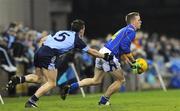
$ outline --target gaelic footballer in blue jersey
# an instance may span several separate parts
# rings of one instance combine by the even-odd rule
[[[57,70],[57,57],[59,57],[59,55],[63,54],[75,48],[80,49],[96,57],[101,58],[108,61],[114,58],[107,53],[103,54],[100,53],[96,50],[89,47],[83,42],[81,38],[84,36],[85,27],[85,23],[81,20],[74,20],[71,24],[71,30],[65,30],[59,31],[54,35],[48,35],[46,39],[43,43],[43,44],[35,54],[34,59],[35,70],[35,74],[30,74],[26,76],[18,77],[17,76],[12,78],[9,82],[6,88],[10,88],[15,87],[16,84],[27,82],[32,82],[41,83],[44,77],[45,79],[44,84],[38,89],[32,97],[31,96],[27,102],[26,101],[25,107],[37,107],[36,103],[42,95],[43,95],[51,89],[55,87],[56,86]]]
[[[128,14],[127,15],[125,18],[127,25],[119,30],[113,35],[111,40],[110,40],[105,44],[103,48],[101,48],[99,52],[102,53],[108,53],[112,55],[114,55],[113,60],[109,61],[106,61],[100,58],[96,58],[95,71],[94,70],[95,73],[93,78],[88,78],[84,79],[79,82],[74,83],[70,85],[65,86],[64,89],[61,95],[63,100],[64,98],[64,101],[66,97],[68,92],[72,90],[79,88],[77,87],[82,87],[87,86],[100,84],[105,74],[105,72],[111,74],[116,77],[116,79],[109,87],[103,96],[100,98],[99,105],[106,105],[110,104],[109,101],[111,95],[117,91],[118,91],[121,85],[125,80],[123,72],[120,66],[120,62],[123,61],[125,61],[133,67],[137,65],[133,56],[131,53],[130,48],[131,43],[134,39],[136,34],[136,30],[141,28],[141,21],[140,16],[138,12],[133,12]]]

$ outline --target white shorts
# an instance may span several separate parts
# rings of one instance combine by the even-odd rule
[[[96,60],[95,67],[99,69],[101,69],[105,72],[110,72],[115,70],[119,68],[120,68],[120,64],[117,58],[114,56],[113,59],[113,63],[112,65],[112,61],[110,65],[109,61],[105,61],[104,59],[100,58],[96,58]],[[102,48],[98,51],[101,53],[109,53],[110,55],[111,51],[105,47]]]

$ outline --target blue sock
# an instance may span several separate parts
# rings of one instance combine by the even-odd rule
[[[105,96],[101,96],[100,101],[102,104],[106,104],[107,100],[108,102],[110,98]]]
[[[80,87],[79,86],[78,82],[77,81],[76,83],[72,83],[70,86],[70,92]]]

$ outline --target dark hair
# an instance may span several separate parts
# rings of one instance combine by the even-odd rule
[[[135,16],[139,16],[140,15],[139,12],[132,12],[128,14],[127,14],[125,18],[126,23],[129,24],[130,24],[131,20],[133,20]]]
[[[85,27],[85,22],[83,20],[77,19],[75,20],[71,23],[71,30],[77,32],[79,32],[82,28],[83,30],[84,25]]]

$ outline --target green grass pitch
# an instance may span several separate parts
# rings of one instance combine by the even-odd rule
[[[169,90],[168,92],[158,91],[152,91],[134,92],[118,93],[112,96],[111,100],[112,108],[113,111],[180,111],[180,90]],[[39,108],[35,109],[24,109],[24,104],[28,98],[28,97],[5,98],[3,98],[5,103],[6,104],[2,105],[0,103],[0,111],[110,111],[110,110],[109,106],[100,107],[100,110],[97,104],[99,100],[101,94],[88,94],[86,98],[82,98],[81,95],[69,95],[66,101],[62,101],[59,96],[45,96],[41,97],[39,103],[38,101]]]

